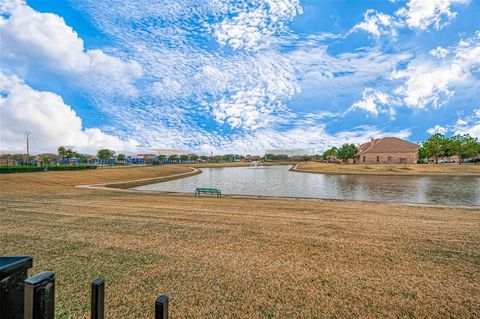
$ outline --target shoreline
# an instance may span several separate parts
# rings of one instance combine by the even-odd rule
[[[302,163],[298,163],[289,170],[293,172],[306,173],[316,174],[333,175],[350,175],[373,176],[397,176],[420,177],[480,177],[480,173],[445,172],[446,173],[438,172],[405,172],[399,171],[369,172],[365,172],[357,171],[359,172],[345,171],[337,171],[317,170],[319,171],[297,168]],[[330,165],[342,165],[340,164],[327,164]],[[349,165],[362,165],[358,164],[346,164]],[[414,164],[417,165],[423,165],[421,164]]]
[[[165,182],[197,175],[202,173],[201,170],[194,167],[189,167],[192,171],[184,173],[177,174],[164,176],[132,180],[111,182],[79,185],[75,185],[76,188],[94,189],[127,190],[131,190],[135,187],[152,184],[159,182]]]

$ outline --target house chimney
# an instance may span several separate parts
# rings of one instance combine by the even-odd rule
[[[372,136],[371,141],[371,146],[370,144],[371,147],[375,145],[375,140]]]

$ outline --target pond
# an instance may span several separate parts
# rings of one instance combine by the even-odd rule
[[[480,205],[480,177],[459,176],[455,177],[431,176],[406,176],[338,175],[318,174],[294,172],[289,171],[290,166],[271,166],[267,167],[244,167],[210,168],[201,169],[204,173],[190,177],[176,180],[137,187],[138,190],[194,193],[196,187],[208,187],[221,189],[222,194],[317,198],[408,203],[417,203],[451,205]]]

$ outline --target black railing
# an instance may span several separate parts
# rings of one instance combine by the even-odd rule
[[[28,271],[32,266],[32,257],[0,257],[0,318],[17,319],[55,319],[55,273],[51,272],[44,272],[28,278]],[[105,280],[100,278],[95,280],[91,284],[91,319],[103,319],[105,311]],[[168,319],[168,296],[162,295],[155,300],[155,319]]]
[[[0,318],[19,319],[23,319],[24,303],[24,281],[28,276],[28,271],[32,266],[32,257],[0,257]]]
[[[24,319],[49,319],[55,317],[55,273],[51,272],[44,272],[29,278],[24,281]]]
[[[91,284],[91,319],[104,319],[104,311],[105,281],[102,279],[96,279]]]

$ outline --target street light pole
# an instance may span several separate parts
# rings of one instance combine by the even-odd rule
[[[25,132],[26,140],[26,146],[27,158],[27,162],[29,158],[29,135],[33,134],[29,131],[27,131]]]

